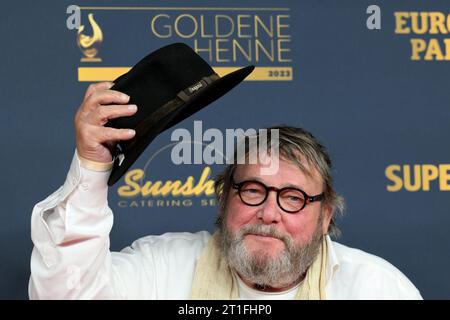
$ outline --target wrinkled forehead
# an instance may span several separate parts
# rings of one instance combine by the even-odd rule
[[[287,159],[285,156],[281,155],[277,157],[270,156],[264,161],[258,161],[255,163],[246,162],[246,163],[237,164],[233,172],[234,179],[243,179],[254,178],[262,180],[269,179],[276,177],[280,180],[293,184],[302,184],[306,181],[322,184],[323,180],[322,176],[315,165],[307,160],[305,157],[299,155],[294,159]],[[276,170],[262,170],[265,168],[272,166],[276,160],[278,163]]]
[[[275,148],[259,148],[257,147],[248,149],[241,153],[235,152],[234,164],[258,164],[262,168],[273,167],[275,163],[282,161],[291,163],[295,165],[305,174],[312,177],[316,172],[315,171],[320,172],[317,163],[315,163],[310,159],[298,151],[289,150],[291,151]]]

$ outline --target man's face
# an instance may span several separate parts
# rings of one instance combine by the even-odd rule
[[[241,248],[247,258],[256,261],[257,267],[249,268],[254,270],[275,269],[275,264],[284,264],[284,269],[292,268],[291,273],[302,271],[301,266],[290,266],[302,260],[311,260],[313,254],[317,253],[318,244],[323,234],[327,232],[331,217],[331,212],[319,202],[313,202],[308,204],[300,211],[294,214],[285,212],[277,205],[276,192],[270,192],[265,202],[258,206],[249,206],[242,202],[236,189],[231,189],[228,196],[225,218],[225,225],[229,237],[234,238],[235,246]],[[262,175],[259,164],[238,165],[234,173],[234,182],[239,183],[246,180],[257,180],[268,186],[273,186],[278,188],[291,187],[303,190],[310,196],[317,195],[323,192],[323,183],[319,172],[314,168],[304,165],[310,172],[311,176],[305,174],[293,163],[280,159],[278,172],[272,175]],[[308,264],[302,268],[308,268],[310,262],[302,261]],[[276,262],[284,259],[286,262]],[[290,278],[296,275],[291,274]]]

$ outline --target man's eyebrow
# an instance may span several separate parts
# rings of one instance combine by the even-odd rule
[[[264,184],[266,184],[263,180],[258,177],[252,177],[254,176],[246,177],[244,175],[244,177],[237,180],[237,179],[235,179],[236,181],[234,182],[239,183],[245,181],[256,181],[260,182]]]
[[[235,181],[235,183],[239,183],[243,181],[257,181],[267,186],[269,186],[266,182],[261,179],[262,178],[257,177],[249,176],[251,177],[246,177],[242,178],[238,181]],[[289,183],[290,184],[283,184],[277,188],[281,189],[282,188],[293,188],[297,189],[304,190],[301,186]]]
[[[292,188],[299,189],[303,190],[304,188],[298,185],[290,184],[285,184],[287,185],[283,185],[281,188],[289,187]]]

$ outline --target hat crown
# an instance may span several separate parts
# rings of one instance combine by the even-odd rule
[[[185,44],[181,43],[175,43],[159,49],[146,56],[139,62],[127,73],[116,79],[115,84],[112,89],[126,93],[131,97],[130,104],[145,100],[153,102],[146,106],[160,106],[172,100],[181,91],[196,84],[204,77],[214,74],[214,70],[191,48]],[[154,111],[152,108],[146,108],[138,105],[139,109],[136,119],[147,116]],[[145,90],[141,90],[144,86]]]
[[[116,128],[133,128],[137,132],[131,140],[118,141],[113,152],[115,156],[114,166],[108,181],[108,185],[113,185],[128,169],[145,149],[148,144],[162,132],[170,128],[202,109],[228,92],[247,77],[253,70],[255,66],[247,66],[220,77],[213,70],[193,49],[182,43],[175,43],[159,49],[148,55],[140,61],[128,72],[115,80],[112,89],[128,94],[130,98],[128,103],[137,105],[139,110],[132,116],[110,119],[104,126]]]

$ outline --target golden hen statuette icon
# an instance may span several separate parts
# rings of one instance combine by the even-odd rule
[[[84,56],[81,60],[81,62],[98,62],[102,61],[101,58],[97,57],[98,52],[101,44],[103,40],[103,34],[99,26],[95,20],[92,13],[88,13],[88,19],[92,29],[92,36],[87,35],[83,33],[85,26],[81,25],[78,30],[77,37],[77,44]]]

